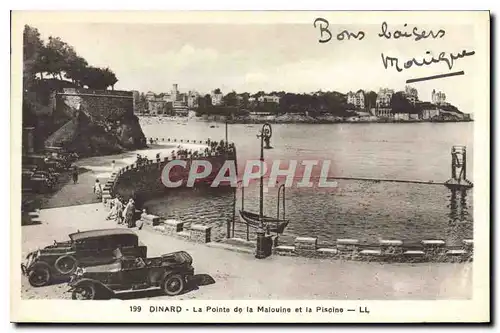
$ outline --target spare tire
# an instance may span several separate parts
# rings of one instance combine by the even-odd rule
[[[71,274],[72,273],[76,270],[77,266],[77,261],[73,256],[69,255],[63,255],[56,260],[54,266],[57,271],[58,272],[63,275]]]

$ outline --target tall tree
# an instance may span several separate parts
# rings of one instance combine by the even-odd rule
[[[38,73],[41,73],[43,79],[43,69],[41,65],[42,57],[44,50],[44,45],[42,40],[41,40],[39,31],[35,28],[25,25],[23,33],[23,72],[25,79],[29,80],[33,80],[35,75]]]
[[[50,36],[47,44],[44,50],[43,60],[44,66],[46,71],[54,77],[59,77],[62,81],[62,72],[68,68],[68,60],[70,52],[68,44],[67,44],[58,37],[54,37]]]
[[[370,92],[365,92],[365,106],[368,107],[376,107],[377,93],[373,91],[368,91]]]
[[[392,109],[392,113],[417,113],[417,110],[413,104],[409,102],[407,98],[405,96],[404,92],[400,91],[399,91],[392,95],[390,104]]]
[[[238,106],[238,100],[237,95],[235,91],[232,91],[223,97],[223,101],[224,105],[234,107]]]

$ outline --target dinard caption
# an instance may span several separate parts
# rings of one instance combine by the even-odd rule
[[[326,306],[309,307],[307,306],[301,307],[265,306],[256,306],[252,307],[248,306],[225,307],[217,306],[193,307],[189,308],[178,306],[149,306],[148,310],[151,313],[179,313],[183,312],[198,313],[255,313],[314,313],[337,314],[354,311],[355,312],[368,314],[371,311],[366,307],[359,307],[359,309],[350,309],[332,306],[324,307]],[[141,306],[130,306],[130,312],[141,312]]]

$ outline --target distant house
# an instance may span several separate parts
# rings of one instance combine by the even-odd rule
[[[167,102],[164,100],[163,96],[157,95],[150,91],[146,94],[147,110],[148,110],[150,114],[155,115],[164,113],[165,107]]]
[[[360,117],[367,117],[371,116],[370,112],[360,111],[356,111],[355,113]]]
[[[264,102],[273,103],[279,104],[280,98],[279,96],[269,95],[265,95],[258,97],[258,101],[262,103]]]
[[[212,104],[213,105],[215,106],[222,105],[223,96],[224,96],[222,92],[217,93],[216,94],[214,90],[211,94]]]
[[[429,120],[439,116],[440,115],[440,111],[438,108],[434,107],[428,107],[422,109],[422,119],[427,120]]]
[[[364,94],[363,90],[358,90],[357,92],[353,92],[351,91],[347,93],[347,103],[355,106],[362,109],[365,108],[365,101]]]
[[[187,104],[188,108],[196,108],[198,107],[198,103],[199,93],[195,91],[189,91],[187,98]]]
[[[377,108],[386,107],[390,106],[390,104],[392,97],[394,93],[394,90],[385,88],[384,89],[380,89],[377,95],[376,104]]]
[[[405,86],[405,91],[404,93],[407,100],[414,105],[418,102],[418,93],[417,89],[409,86]]]
[[[254,116],[269,116],[274,114],[270,112],[265,110],[253,110],[249,112],[249,115]]]
[[[438,105],[446,104],[446,96],[444,92],[433,90],[432,93],[432,103]]]
[[[387,108],[379,108],[375,109],[375,116],[382,118],[391,118],[393,117],[392,110],[393,109],[389,108],[385,107]]]
[[[396,113],[392,116],[394,116],[394,120],[409,120],[410,118],[409,113]]]

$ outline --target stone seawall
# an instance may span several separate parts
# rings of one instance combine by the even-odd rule
[[[45,146],[59,146],[71,151],[77,152],[80,156],[87,156],[116,153],[131,149],[146,148],[146,140],[137,118],[134,114],[134,102],[132,92],[108,90],[97,90],[78,88],[65,88],[60,91],[52,92],[50,104],[53,111],[51,117],[62,125],[45,140]]]

